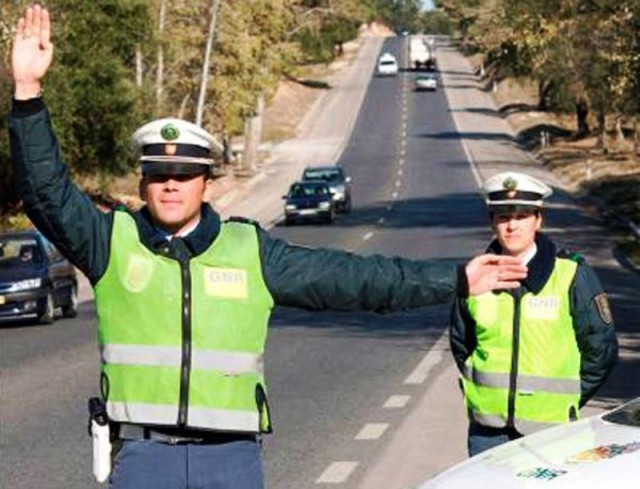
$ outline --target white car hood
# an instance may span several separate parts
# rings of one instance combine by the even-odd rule
[[[421,486],[420,489],[539,489],[640,489],[640,427],[628,426],[610,423],[598,416],[577,422],[555,427],[514,441],[480,454],[447,470]]]

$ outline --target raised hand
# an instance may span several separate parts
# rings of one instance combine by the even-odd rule
[[[37,96],[40,91],[40,81],[47,72],[52,60],[53,52],[53,45],[50,40],[50,18],[48,10],[37,5],[28,8],[23,16],[18,21],[12,52],[12,71],[15,88],[15,98],[20,101]]]
[[[516,288],[521,285],[519,281],[527,277],[527,267],[523,265],[519,259],[510,256],[486,254],[478,256],[473,259],[465,267],[468,282],[470,295],[479,295],[492,290]]]

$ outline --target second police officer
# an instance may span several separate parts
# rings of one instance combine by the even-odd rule
[[[483,186],[492,229],[496,236],[489,246],[488,252],[519,257],[528,267],[528,275],[519,288],[457,299],[452,311],[450,333],[452,351],[461,374],[461,383],[469,419],[468,448],[471,456],[497,445],[551,425],[577,420],[580,409],[604,382],[617,359],[617,342],[607,296],[594,272],[580,255],[557,249],[554,243],[541,232],[543,200],[553,191],[541,181],[523,173],[505,172],[488,179]]]

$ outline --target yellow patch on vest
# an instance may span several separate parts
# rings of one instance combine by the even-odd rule
[[[558,320],[560,311],[561,301],[560,297],[556,296],[527,296],[524,301],[524,316],[532,319],[547,320]]]
[[[127,260],[122,283],[127,290],[134,293],[139,293],[147,287],[153,274],[154,265],[152,260],[142,255],[134,254],[130,254]]]
[[[248,299],[248,288],[247,271],[242,269],[204,267],[204,273],[205,293],[210,296],[237,299]]]

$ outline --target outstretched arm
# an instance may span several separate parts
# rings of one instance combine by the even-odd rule
[[[36,97],[40,94],[41,86],[41,81],[51,65],[53,54],[53,45],[51,41],[50,16],[48,10],[38,5],[28,8],[18,22],[12,50],[12,74],[15,87],[14,96],[16,100],[25,100]]]

